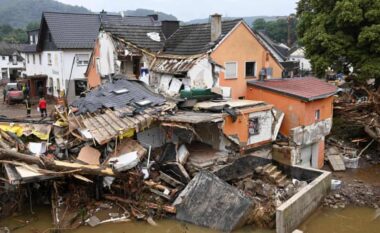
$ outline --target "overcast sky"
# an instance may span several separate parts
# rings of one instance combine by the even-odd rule
[[[199,18],[207,18],[210,14],[219,13],[225,16],[243,17],[246,16],[279,16],[288,15],[291,13],[295,13],[296,3],[299,0],[58,0],[58,1],[69,4],[83,6],[95,12],[103,10],[110,12],[119,12],[123,10],[134,10],[138,8],[153,9],[151,10],[161,11],[176,16],[179,20],[186,21]]]

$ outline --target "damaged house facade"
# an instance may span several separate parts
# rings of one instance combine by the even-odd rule
[[[178,21],[162,21],[160,25],[152,27],[141,26],[137,27],[129,26],[122,23],[103,23],[86,74],[89,88],[93,88],[101,84],[103,79],[112,74],[122,74],[142,80],[156,90],[170,96],[178,95],[181,91],[190,92],[194,89],[211,89],[218,86],[222,95],[227,98],[242,99],[246,98],[246,81],[250,79],[258,79],[260,71],[264,71],[264,75],[268,78],[281,78],[283,68],[274,56],[257,37],[255,34],[243,20],[232,20],[222,21],[221,16],[216,14],[210,17],[210,23],[186,25],[180,26]]]
[[[29,44],[24,47],[23,54],[26,60],[26,68],[22,75],[31,81],[29,82],[32,92],[42,87],[46,95],[56,98],[66,95],[71,103],[72,101],[88,88],[85,74],[94,44],[99,32],[101,22],[109,21],[116,22],[123,22],[127,24],[144,25],[153,25],[157,23],[157,17],[153,16],[136,17],[132,16],[124,16],[113,14],[107,14],[106,12],[86,14],[80,13],[43,12],[41,19],[40,28],[28,32],[28,38]]]
[[[297,78],[273,80],[253,81],[249,82],[248,99],[266,101],[282,111],[285,115],[283,123],[280,129],[280,133],[289,139],[289,146],[274,146],[273,151],[273,158],[290,165],[301,165],[306,167],[321,168],[324,163],[324,158],[325,138],[330,132],[332,127],[333,107],[333,95],[338,91],[336,87],[322,80],[311,77]]]

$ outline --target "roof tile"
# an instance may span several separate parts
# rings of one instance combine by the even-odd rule
[[[301,100],[311,101],[328,97],[333,95],[337,92],[337,87],[317,78],[309,77],[305,77],[303,78],[279,79],[274,79],[262,81],[248,81],[248,84],[252,85],[256,87],[276,92],[298,98],[303,99]]]

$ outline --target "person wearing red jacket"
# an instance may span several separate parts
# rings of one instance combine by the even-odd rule
[[[39,107],[41,115],[41,119],[43,117],[47,117],[47,109],[46,111],[47,104],[45,99],[44,98],[43,96],[41,99],[40,97],[39,103]]]

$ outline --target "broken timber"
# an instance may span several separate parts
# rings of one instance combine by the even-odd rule
[[[99,166],[93,165],[83,165],[78,163],[74,163],[54,160],[50,160],[37,157],[30,155],[20,153],[10,150],[4,149],[0,149],[0,160],[10,159],[23,162],[29,164],[34,164],[38,165],[41,169],[51,169],[53,174],[62,172],[67,173],[74,173],[90,175],[113,176],[117,176],[111,168],[104,168]]]

